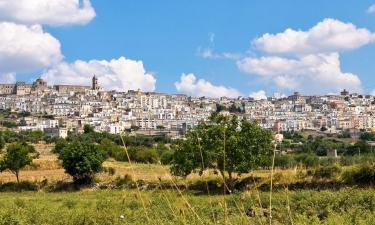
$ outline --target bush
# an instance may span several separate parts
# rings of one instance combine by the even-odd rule
[[[6,127],[7,128],[13,128],[17,127],[17,123],[13,121],[12,121],[4,120],[6,121],[1,121],[2,126]]]
[[[159,157],[157,152],[155,149],[151,148],[133,147],[132,147],[128,149],[130,159],[133,161],[141,163],[156,163],[159,161]]]
[[[111,176],[112,176],[116,173],[116,169],[112,167],[104,167],[103,170],[103,172],[107,173]]]
[[[290,155],[277,155],[275,158],[275,166],[284,169],[291,168],[295,166],[297,164],[295,159]]]
[[[39,190],[39,186],[38,184],[27,181],[22,181],[18,183],[13,182],[3,183],[5,184],[0,184],[0,191],[3,192],[20,191],[35,191]]]
[[[335,165],[331,166],[326,166],[315,169],[313,177],[317,179],[331,179],[335,178],[339,176],[341,172],[341,168],[339,166]]]
[[[121,187],[128,184],[132,182],[133,180],[131,176],[132,175],[126,174],[123,176],[119,176],[115,179],[115,183],[117,187]]]
[[[295,160],[300,164],[301,164],[307,168],[311,168],[316,167],[319,165],[319,159],[316,155],[312,154],[308,154],[304,153],[306,154],[300,154],[295,156]]]
[[[349,183],[363,185],[370,185],[370,186],[375,184],[375,166],[373,165],[362,165],[360,166],[354,167],[344,172],[342,178],[345,181]]]
[[[322,166],[331,166],[336,165],[339,161],[339,159],[338,158],[328,157],[323,157],[319,159],[319,164]]]
[[[159,161],[159,157],[156,150],[154,149],[141,149],[136,152],[134,160],[137,162],[146,163],[156,163]]]
[[[66,172],[72,176],[75,183],[80,184],[85,184],[93,182],[94,175],[102,170],[102,164],[105,159],[105,153],[100,149],[98,145],[90,143],[74,141],[73,143],[67,145],[61,152],[59,158],[62,162],[64,168]]]
[[[340,164],[343,166],[349,166],[357,164],[364,164],[373,163],[375,160],[375,154],[361,154],[360,156],[358,155],[348,156],[344,156],[340,157]]]
[[[1,151],[5,146],[6,143],[3,136],[0,136],[0,153]]]
[[[54,149],[53,150],[54,153],[58,153],[59,154],[63,149],[64,148],[68,145],[68,143],[65,139],[61,138],[60,138],[56,140]]]
[[[161,154],[160,159],[160,160],[163,165],[166,165],[170,164],[173,159],[173,157],[174,151],[172,150],[169,150],[165,151]]]

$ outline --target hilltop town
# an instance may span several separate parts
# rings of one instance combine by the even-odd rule
[[[306,130],[333,133],[354,129],[361,130],[375,128],[375,104],[373,96],[350,93],[345,90],[339,95],[304,96],[296,92],[292,96],[278,98],[269,96],[268,99],[258,100],[248,97],[229,98],[223,97],[217,99],[204,97],[191,97],[181,94],[167,94],[137,90],[130,90],[126,92],[106,91],[101,88],[97,76],[92,76],[92,86],[62,85],[49,86],[43,79],[39,78],[31,84],[20,82],[13,84],[0,84],[0,110],[20,113],[24,113],[22,117],[14,118],[18,130],[39,130],[62,137],[66,137],[68,130],[80,132],[87,123],[100,132],[106,132],[117,134],[125,130],[135,133],[147,134],[164,133],[176,138],[184,134],[189,128],[193,128],[202,120],[207,120],[213,112],[219,112],[225,114],[235,114],[239,117],[257,121],[261,127],[278,131],[297,131]]]

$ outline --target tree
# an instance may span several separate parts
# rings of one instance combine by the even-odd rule
[[[158,125],[155,127],[159,130],[164,130],[166,128],[162,125]]]
[[[85,124],[84,127],[84,132],[85,134],[94,133],[95,132],[93,127],[88,124]]]
[[[186,176],[191,173],[197,171],[202,174],[204,170],[211,168],[219,171],[224,180],[225,178],[228,173],[228,186],[232,188],[233,182],[233,175],[244,173],[256,168],[269,165],[272,146],[272,134],[269,130],[263,129],[255,122],[250,122],[244,119],[240,121],[234,116],[230,118],[216,114],[210,117],[209,123],[201,123],[193,130],[188,133],[185,140],[181,140],[174,145],[174,153],[171,168],[172,174],[179,176]]]
[[[354,155],[358,154],[358,155],[367,153],[371,152],[371,147],[366,141],[362,140],[358,140],[355,144],[348,147],[347,148],[345,154],[348,155]]]
[[[1,151],[5,146],[6,143],[4,138],[1,134],[0,137],[0,153]]]
[[[53,151],[55,153],[60,153],[68,144],[69,143],[65,140],[66,139],[60,138],[56,140],[55,145]]]
[[[105,159],[105,154],[97,144],[86,142],[81,142],[75,141],[63,148],[58,159],[62,160],[62,164],[66,172],[72,176],[75,183],[80,184],[84,184],[91,183],[96,173],[100,172],[102,169],[102,164]]]
[[[7,146],[6,152],[3,158],[0,162],[0,171],[3,172],[4,170],[8,170],[12,172],[16,177],[17,181],[18,184],[19,182],[19,173],[21,169],[27,165],[31,165],[32,159],[29,155],[29,148],[25,145],[18,143],[14,143]]]
[[[375,136],[374,133],[370,132],[363,132],[361,133],[359,138],[362,140],[367,141],[373,141],[375,140]]]

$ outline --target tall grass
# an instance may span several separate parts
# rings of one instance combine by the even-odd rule
[[[174,190],[141,191],[142,199],[148,199],[145,203],[148,210],[149,222],[145,217],[141,202],[134,196],[138,196],[137,190],[100,190],[93,192],[73,192],[51,193],[39,192],[1,193],[0,210],[0,224],[62,224],[66,225],[75,224],[175,224],[224,224],[224,217],[222,205],[222,196],[214,195],[209,198],[205,195],[199,195],[195,192],[184,192],[184,197],[200,216],[200,221],[189,208],[179,193]],[[332,225],[341,224],[345,225],[354,224],[375,224],[375,192],[371,189],[344,189],[336,192],[328,191],[288,191],[289,198],[285,196],[285,190],[273,192],[273,224],[321,224]],[[227,195],[228,224],[266,224],[269,218],[265,214],[268,210],[268,192],[258,192],[252,190],[244,192]],[[257,198],[258,193],[264,208],[259,207]],[[285,207],[290,200],[290,211]],[[214,210],[215,220],[211,217]],[[211,203],[213,208],[207,207]]]

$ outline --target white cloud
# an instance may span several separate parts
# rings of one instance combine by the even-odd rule
[[[367,10],[368,13],[375,13],[375,4],[374,4],[370,6]]]
[[[271,34],[267,33],[252,42],[256,49],[257,49],[270,54],[297,54],[295,55],[338,52],[344,50],[356,49],[374,40],[374,35],[368,30],[364,28],[358,28],[351,23],[345,23],[338,20],[328,18],[320,22],[307,31],[295,30],[288,28],[283,33]]]
[[[260,90],[260,91],[250,93],[249,96],[255,100],[258,100],[267,99],[267,96],[265,91],[264,90]]]
[[[91,78],[93,74],[97,75],[99,81],[102,87],[106,90],[116,90],[120,91],[140,89],[144,91],[154,91],[156,80],[153,75],[145,71],[142,61],[136,61],[121,57],[118,59],[113,59],[109,61],[103,60],[90,60],[89,62],[78,60],[73,63],[69,63],[63,62],[45,72],[41,77],[48,82],[54,84],[66,84],[89,85],[91,84]]]
[[[85,24],[92,20],[95,16],[95,11],[91,5],[90,0],[0,0],[0,19],[2,20],[25,24],[45,24],[52,25],[81,24]]]
[[[198,81],[194,74],[189,73],[191,74],[182,74],[180,78],[180,81],[176,82],[175,81],[175,86],[177,90],[177,91],[194,96],[200,96],[211,97],[213,98],[226,96],[227,97],[231,97],[235,98],[236,97],[241,96],[241,93],[237,90],[233,88],[229,88],[224,86],[217,86],[203,79],[199,79]]]
[[[309,55],[296,59],[284,58],[276,56],[253,58],[246,58],[237,62],[239,68],[245,72],[255,74],[273,82],[280,88],[300,91],[304,93],[312,94],[333,92],[337,92],[342,89],[345,88],[352,91],[361,91],[361,81],[355,74],[342,72],[340,68],[339,53],[332,53],[330,54],[325,54]]]
[[[0,73],[21,72],[31,72],[54,64],[60,61],[63,57],[60,48],[60,42],[48,33],[45,33],[40,25],[35,25],[29,26],[6,22],[0,22]]]
[[[6,74],[0,75],[0,83],[3,84],[8,84],[15,83],[16,81],[16,75],[13,73],[8,73]]]
[[[266,81],[270,81],[275,84],[278,88],[283,89],[299,91],[308,94],[317,94],[336,93],[344,88],[353,91],[362,92],[361,82],[358,76],[352,73],[342,71],[341,69],[339,52],[346,50],[355,49],[367,44],[373,41],[375,35],[368,30],[363,28],[358,28],[354,25],[350,23],[346,23],[333,19],[325,19],[306,31],[288,29],[281,33],[275,34],[265,34],[259,38],[254,39],[252,43],[256,50],[260,53],[260,57],[253,56],[243,58],[237,61],[238,68],[244,72],[256,75]]]
[[[273,96],[271,97],[278,99],[284,98],[287,97],[285,94],[277,92],[273,93]]]
[[[214,49],[215,45],[215,34],[213,33],[209,33],[209,37],[208,42],[209,42],[208,47],[202,48],[203,47],[198,47],[197,52],[196,54],[201,57],[207,59],[227,59],[236,60],[241,58],[242,57],[241,54],[235,53],[226,52],[222,53],[216,53]]]

